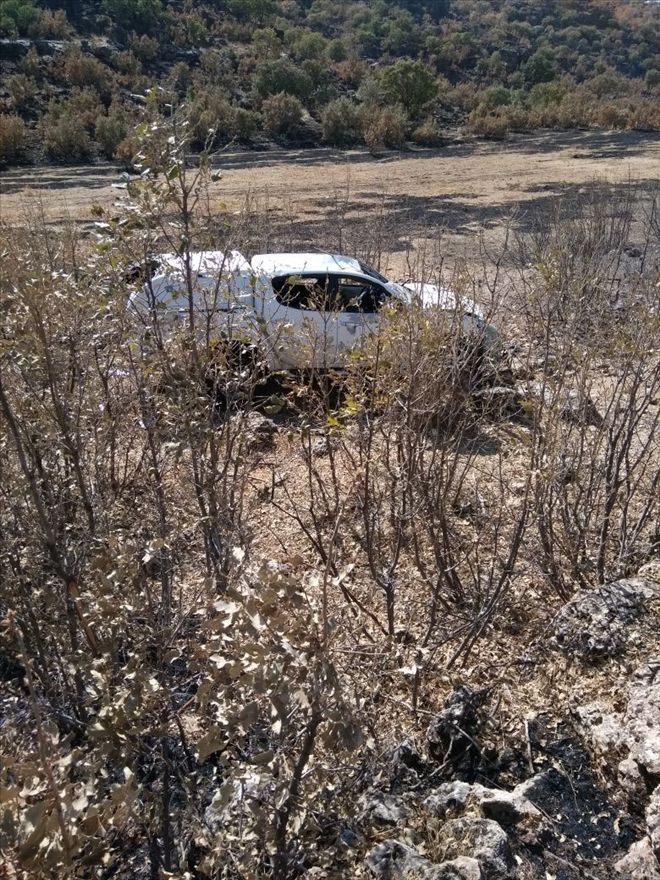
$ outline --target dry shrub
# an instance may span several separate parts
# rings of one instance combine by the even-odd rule
[[[66,52],[63,57],[58,59],[54,62],[57,76],[67,84],[86,89],[93,89],[104,99],[109,97],[112,85],[110,70],[96,59],[85,54],[78,48],[73,48]]]
[[[0,161],[5,162],[10,162],[19,156],[24,149],[27,143],[27,132],[25,124],[20,117],[12,114],[0,114]]]
[[[19,111],[23,109],[33,100],[37,93],[38,89],[38,85],[34,78],[23,73],[18,73],[7,78],[6,84],[15,108]]]
[[[52,10],[43,10],[35,26],[36,35],[42,38],[60,40],[65,40],[70,38],[73,33],[73,29],[67,18],[65,10],[61,9],[56,9]]]
[[[430,118],[414,129],[411,135],[412,141],[418,144],[426,146],[435,146],[440,145],[443,141],[442,133],[437,123],[434,119]]]
[[[360,114],[360,121],[363,139],[368,148],[373,151],[378,151],[387,148],[395,148],[403,146],[408,131],[409,121],[404,110],[400,108],[374,106],[362,106]]]
[[[299,99],[293,95],[282,92],[266,98],[262,104],[262,113],[265,130],[274,135],[289,134],[293,135],[302,120],[304,108]]]

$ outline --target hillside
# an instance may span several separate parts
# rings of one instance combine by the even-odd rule
[[[90,0],[62,3],[31,0],[0,0],[1,73],[0,110],[0,162],[89,162],[101,156],[130,163],[136,148],[135,126],[169,104],[188,101],[195,149],[218,148],[230,142],[258,147],[276,144],[349,146],[363,143],[374,151],[412,141],[423,145],[439,144],[457,125],[488,137],[503,138],[508,131],[542,127],[660,128],[660,6],[635,0],[493,0],[456,0],[349,2],[274,0],[228,0],[224,2],[163,2],[156,0]]]

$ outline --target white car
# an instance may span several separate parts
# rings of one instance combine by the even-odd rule
[[[258,345],[270,369],[283,370],[306,368],[328,369],[341,367],[347,354],[364,335],[378,328],[380,311],[388,304],[418,302],[425,307],[435,306],[448,311],[459,311],[465,331],[480,331],[490,342],[495,332],[486,325],[482,311],[476,303],[445,288],[430,284],[393,282],[359,260],[351,257],[326,253],[285,253],[257,254],[249,261],[239,252],[205,251],[186,255],[162,254],[152,260],[149,268],[152,276],[130,297],[130,308],[148,328],[157,322],[166,327],[179,322],[188,322],[200,336],[205,333],[210,338],[240,338]]]

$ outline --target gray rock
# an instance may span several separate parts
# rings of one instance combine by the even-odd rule
[[[443,818],[454,813],[461,813],[471,803],[478,807],[485,818],[492,820],[503,826],[515,825],[526,819],[541,819],[541,811],[532,803],[535,790],[544,784],[545,774],[538,775],[518,785],[511,791],[491,789],[476,783],[472,784],[459,781],[442,784],[424,800],[424,807],[436,817]]]
[[[628,880],[660,880],[660,867],[653,853],[650,840],[646,837],[631,846],[627,854],[614,864],[614,870]]]
[[[376,790],[372,790],[362,795],[360,807],[359,820],[364,823],[380,825],[396,826],[404,823],[411,814],[410,808],[402,797]]]
[[[629,756],[619,763],[617,770],[617,781],[622,790],[626,793],[629,807],[632,811],[637,811],[639,804],[644,804],[647,794],[647,789],[645,781],[640,771],[639,764]]]
[[[383,880],[482,880],[483,876],[478,860],[470,857],[461,857],[438,864],[433,863],[420,855],[411,847],[397,840],[386,840],[374,847],[366,857],[366,864],[374,876]]]
[[[616,581],[575,596],[559,611],[552,625],[554,641],[562,651],[585,660],[593,661],[614,655],[622,650],[626,642],[626,629],[643,611],[650,600],[660,598],[660,584],[640,577]]]
[[[443,818],[449,813],[462,810],[466,805],[469,799],[474,793],[476,788],[482,788],[462,781],[455,781],[442,784],[430,795],[424,800],[424,807],[435,816]]]
[[[660,657],[649,659],[647,663],[636,672],[629,687],[629,700],[624,718],[625,742],[631,756],[644,771],[647,776],[660,777]]]
[[[522,783],[509,792],[489,789],[484,789],[478,798],[479,805],[484,816],[495,821],[502,826],[515,825],[527,819],[537,820],[541,819],[541,813],[529,798],[533,796],[534,789],[539,785],[538,777],[534,777],[526,782]]]
[[[513,860],[507,835],[496,821],[487,819],[463,817],[447,821],[440,829],[438,842],[447,859],[455,859],[462,856],[472,857],[478,861],[485,879],[507,877],[513,864]]]
[[[557,407],[560,415],[564,419],[575,423],[600,427],[603,423],[603,419],[593,401],[588,395],[575,389],[569,389],[563,388],[555,389],[549,384],[544,385],[539,382],[529,382],[518,386],[517,390],[521,400],[537,399],[549,407]]]
[[[507,386],[499,386],[484,388],[476,393],[475,396],[483,409],[488,415],[498,418],[505,418],[523,415],[524,411],[520,395],[517,389]]]
[[[638,570],[637,577],[656,582],[660,582],[660,560],[655,559],[645,564]]]
[[[646,819],[647,829],[652,850],[660,866],[660,785],[658,785],[652,795],[646,811]]]
[[[252,411],[246,416],[246,426],[249,436],[248,445],[251,450],[258,451],[271,451],[275,446],[276,438],[278,431],[277,425],[270,419],[260,413]]]

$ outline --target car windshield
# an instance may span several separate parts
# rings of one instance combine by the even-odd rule
[[[358,260],[359,267],[363,273],[383,283],[388,283],[388,279],[378,272],[373,268],[367,264],[363,262]]]

